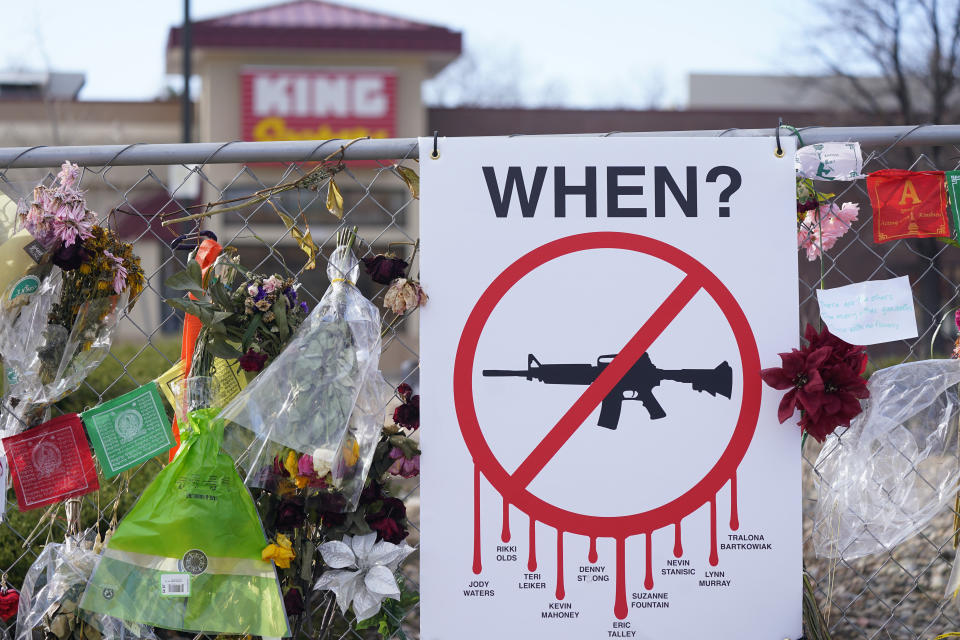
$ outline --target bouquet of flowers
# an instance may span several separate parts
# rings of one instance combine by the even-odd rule
[[[299,284],[292,278],[285,278],[275,274],[266,276],[245,270],[228,251],[220,256],[204,282],[204,276],[198,262],[190,260],[187,269],[168,278],[166,286],[192,293],[192,299],[181,298],[165,300],[167,304],[199,318],[202,324],[190,370],[192,376],[210,376],[213,368],[213,358],[236,359],[244,371],[257,373],[278,356],[306,317],[309,309],[306,303],[298,300]]]
[[[100,364],[108,352],[119,316],[131,307],[144,285],[143,272],[130,244],[120,241],[114,232],[95,224],[96,214],[86,208],[85,193],[78,188],[79,166],[65,163],[52,186],[36,186],[30,205],[21,202],[20,221],[39,246],[37,263],[7,287],[0,304],[0,349],[6,369],[5,405],[14,408],[4,419],[3,433],[14,433],[41,422],[49,405],[76,389],[85,377]]]
[[[354,232],[342,232],[329,263],[327,273],[331,283],[318,305],[303,322],[287,348],[224,409],[222,418],[251,432],[254,440],[238,456],[247,470],[247,485],[261,485],[259,470],[267,466],[286,449],[294,451],[297,459],[308,453],[312,457],[315,470],[323,471],[318,480],[345,494],[347,508],[355,507],[376,443],[391,390],[379,375],[380,337],[379,314],[376,308],[355,286],[360,264],[351,249],[355,236]]]

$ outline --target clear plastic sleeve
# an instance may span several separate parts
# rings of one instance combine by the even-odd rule
[[[946,505],[954,502],[960,481],[957,414],[960,404],[955,387],[960,381],[960,360],[940,359],[902,364],[877,371],[869,380],[870,397],[861,413],[844,433],[829,436],[815,463],[818,500],[815,511],[813,537],[815,550],[820,557],[853,559],[892,548],[918,531]]]
[[[92,528],[82,535],[67,537],[64,543],[50,543],[45,546],[25,576],[21,591],[17,617],[16,640],[30,640],[52,636],[62,640],[69,638],[88,640],[156,640],[153,628],[135,623],[127,623],[109,616],[81,611],[78,606],[88,582],[102,556],[94,550],[94,532]]]
[[[4,415],[2,435],[10,435],[21,431],[25,423],[29,425],[40,423],[46,407],[77,389],[82,381],[103,361],[109,351],[117,324],[128,302],[128,293],[93,298],[81,305],[70,329],[46,322],[52,308],[60,298],[63,284],[60,270],[55,267],[40,281],[35,292],[27,293],[14,291],[18,286],[23,290],[22,280],[12,284],[4,294],[0,309],[0,347],[5,369],[5,406],[16,406]]]
[[[383,390],[386,385],[378,371],[380,352],[380,319],[378,310],[355,286],[360,264],[348,247],[340,246],[332,254],[327,271],[331,284],[318,304],[298,329],[296,334],[280,355],[225,407],[219,417],[250,432],[250,436],[228,434],[225,446],[246,471],[247,486],[262,486],[262,469],[273,465],[274,458],[285,448],[313,457],[319,468],[329,465],[334,485],[354,505],[362,487],[383,421],[383,411],[388,401]]]

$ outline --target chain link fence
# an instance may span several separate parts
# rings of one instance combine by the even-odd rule
[[[38,181],[51,181],[60,163],[68,159],[83,166],[82,187],[88,190],[88,203],[129,242],[134,242],[147,276],[146,288],[135,309],[123,318],[109,357],[76,392],[56,405],[55,412],[81,411],[148,382],[172,366],[179,356],[182,317],[162,301],[180,294],[164,288],[166,278],[185,267],[188,254],[170,248],[175,236],[195,228],[188,223],[166,228],[161,221],[192,213],[186,208],[199,203],[235,198],[298,178],[340,145],[332,142],[249,143],[0,149],[0,190],[15,200],[28,195]],[[960,610],[942,600],[954,556],[954,513],[947,509],[917,535],[887,552],[852,561],[818,559],[812,550],[812,513],[817,497],[814,482],[818,445],[810,438],[803,452],[805,565],[835,639],[868,638],[920,639],[960,630]],[[811,262],[800,252],[800,326],[817,321],[816,288],[909,275],[918,314],[919,338],[873,347],[869,350],[872,369],[909,360],[948,356],[954,344],[953,312],[960,304],[960,250],[933,239],[898,241],[877,246],[872,240],[872,217],[864,182],[833,183],[834,201],[859,203],[861,214],[850,230],[822,259]],[[395,167],[401,163],[418,171],[415,139],[359,141],[346,150],[347,168],[336,177],[344,197],[344,219],[335,219],[326,210],[323,191],[290,191],[271,199],[273,204],[300,224],[307,222],[324,258],[331,254],[339,228],[358,226],[362,254],[395,250],[408,257],[418,237],[419,209]],[[315,305],[328,285],[323,259],[313,270],[304,270],[307,260],[272,207],[264,203],[204,220],[203,227],[216,233],[221,244],[236,246],[244,265],[262,273],[276,272],[297,277],[308,302]],[[865,146],[864,174],[884,168],[953,170],[960,166],[960,126],[811,128],[798,130],[803,143],[856,140]],[[61,514],[52,526],[36,527],[43,510],[19,513],[11,500],[0,528],[0,568],[11,585],[16,587],[46,540],[61,541],[66,524]],[[158,457],[133,470],[128,491],[115,482],[101,480],[101,491],[85,496],[81,526],[107,528],[114,512],[122,517],[162,466]],[[415,314],[391,326],[384,337],[381,367],[389,383],[418,385],[418,321]],[[416,480],[395,482],[392,490],[407,503],[411,546],[418,546],[419,496]],[[311,597],[296,636],[316,639],[330,601]],[[773,135],[773,130],[732,130],[617,135],[745,136]],[[373,631],[355,632],[341,619],[329,626],[328,638],[377,637]],[[409,588],[418,589],[418,554],[411,555],[400,571]],[[399,622],[407,637],[419,638],[418,608],[412,607]],[[365,294],[379,304],[386,289],[364,278],[359,285]]]

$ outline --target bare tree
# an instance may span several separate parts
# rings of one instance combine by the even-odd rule
[[[959,112],[957,102],[960,79],[960,0],[848,0],[838,3],[816,4],[828,27],[816,37],[819,53],[833,74],[844,81],[839,86],[848,90],[840,98],[857,111],[888,123],[914,124],[919,121],[938,123],[955,119]]]
[[[817,38],[820,54],[834,76],[830,85],[835,95],[849,107],[875,122],[905,124],[955,122],[960,114],[960,0],[845,0],[844,2],[814,5],[827,23],[826,36],[822,32]],[[913,240],[920,277],[916,283],[920,302],[929,314],[926,319],[929,326],[939,322],[943,300],[940,272],[943,245],[932,238]],[[904,148],[904,166],[910,166],[917,156],[917,149]],[[926,150],[935,167],[941,164],[941,148]]]

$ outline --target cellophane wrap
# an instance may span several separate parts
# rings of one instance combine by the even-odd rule
[[[222,418],[249,431],[252,437],[228,437],[226,448],[245,469],[247,486],[262,486],[262,470],[273,465],[273,457],[285,448],[329,462],[335,490],[343,492],[349,510],[355,507],[377,439],[383,420],[383,411],[389,398],[383,390],[386,385],[378,371],[381,347],[379,311],[355,286],[360,264],[349,248],[340,245],[332,254],[327,271],[331,283],[321,300],[304,321],[282,353],[223,409]]]
[[[92,529],[80,535],[68,536],[64,543],[47,543],[28,570],[20,592],[15,640],[31,640],[55,637],[64,640],[69,637],[90,640],[157,640],[153,630],[148,626],[125,622],[109,616],[80,611],[78,605],[90,579],[101,557],[95,549],[95,533]]]
[[[815,512],[813,537],[815,550],[822,557],[852,559],[888,550],[915,534],[948,504],[953,504],[960,482],[960,465],[958,461],[958,411],[960,404],[955,386],[960,382],[960,360],[938,359],[903,364],[883,369],[873,374],[868,383],[870,397],[862,412],[845,432],[828,436],[815,464],[818,499]]]
[[[163,628],[185,631],[275,637],[289,637],[289,628],[275,566],[260,555],[268,544],[250,494],[238,474],[231,459],[221,450],[224,422],[215,418],[218,408],[192,410],[183,425],[182,444],[176,457],[150,483],[111,537],[80,604],[83,610]],[[189,583],[189,595],[162,594],[162,575],[176,573]]]
[[[76,390],[84,379],[99,366],[108,353],[120,317],[127,306],[128,292],[91,299],[81,305],[70,329],[48,322],[49,313],[60,298],[63,284],[60,270],[54,266],[49,274],[41,280],[36,292],[14,296],[15,282],[4,293],[0,309],[0,350],[5,370],[4,405],[11,408],[13,399],[17,400],[15,409],[5,412],[1,432],[3,436],[19,433],[25,426],[42,422],[43,409]]]

